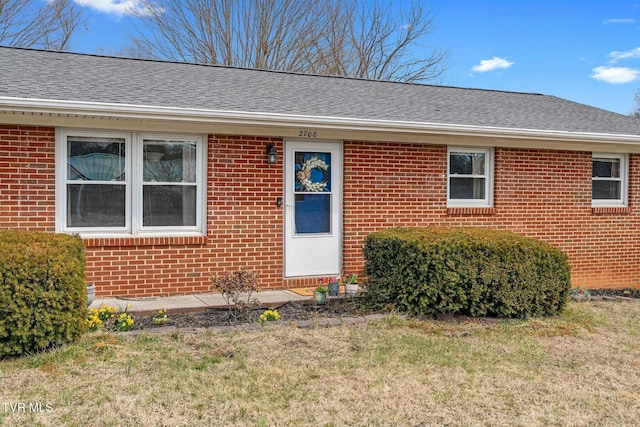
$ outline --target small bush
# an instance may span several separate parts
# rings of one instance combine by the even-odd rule
[[[366,238],[364,251],[368,301],[377,306],[394,306],[399,310],[417,314],[430,314],[443,313],[520,318],[552,315],[559,312],[566,302],[570,287],[570,269],[566,254],[546,243],[509,232],[475,228],[463,228],[427,227],[423,228],[394,228],[371,234]]]
[[[259,292],[259,279],[257,273],[244,269],[228,272],[221,276],[216,275],[212,277],[212,286],[214,290],[220,292],[227,304],[230,322],[239,320],[247,317],[246,309],[253,301],[251,298],[253,292]]]
[[[0,357],[16,356],[32,353],[51,346],[72,341],[86,331],[86,309],[85,260],[84,244],[78,236],[73,236],[48,233],[36,233],[13,230],[1,230],[0,235]]]

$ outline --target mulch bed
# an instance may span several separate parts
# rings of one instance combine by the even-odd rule
[[[593,298],[598,299],[599,296],[602,299],[612,298],[627,299],[625,298],[634,299],[640,299],[640,288],[633,288],[629,289],[623,289],[615,290],[611,289],[595,290],[591,290],[589,291],[592,297]]]
[[[297,302],[291,301],[276,306],[245,308],[238,317],[231,316],[227,308],[208,309],[202,312],[186,313],[167,313],[168,321],[164,324],[155,324],[153,315],[135,316],[135,330],[146,330],[162,328],[177,328],[182,329],[236,326],[250,324],[258,324],[259,316],[267,309],[276,309],[280,316],[279,323],[303,322],[325,318],[336,318],[361,316],[372,313],[364,309],[359,298],[338,298],[329,300],[325,305],[317,305],[311,301]]]
[[[320,323],[339,324],[344,319],[352,319],[363,316],[382,315],[366,309],[360,299],[356,298],[337,298],[328,300],[325,305],[317,305],[312,301],[297,302],[293,301],[284,303],[276,306],[246,308],[239,317],[233,317],[226,308],[222,309],[209,309],[203,312],[185,313],[168,313],[168,322],[163,324],[155,324],[153,315],[135,316],[135,331],[171,329],[177,328],[183,330],[217,327],[221,328],[242,326],[259,327],[258,319],[265,309],[276,309],[280,315],[280,323],[304,325],[308,325],[313,321]],[[610,290],[590,290],[591,300],[617,300],[640,299],[640,288],[634,289]],[[491,318],[472,318],[465,316],[442,315],[436,316],[436,320],[445,321],[470,321],[484,323],[493,323],[500,320]]]

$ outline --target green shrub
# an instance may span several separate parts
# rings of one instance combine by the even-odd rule
[[[392,305],[397,309],[415,314],[428,314],[445,313],[512,318],[521,318],[552,315],[559,312],[566,302],[570,287],[570,268],[566,254],[550,245],[534,239],[508,232],[476,228],[427,227],[423,228],[394,228],[371,234],[366,238],[364,250],[368,301],[377,307]]]
[[[28,354],[58,344],[70,342],[86,331],[87,323],[84,246],[81,237],[49,233],[36,233],[13,230],[0,230],[0,358]]]

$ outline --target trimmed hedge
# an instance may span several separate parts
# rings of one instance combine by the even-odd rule
[[[28,354],[56,345],[72,341],[86,331],[86,309],[85,258],[84,245],[80,237],[49,233],[37,233],[14,230],[0,230],[0,358]]]
[[[366,238],[364,247],[365,273],[368,277],[366,298],[375,306],[389,306],[417,315],[443,313],[510,318],[521,318],[554,315],[564,307],[570,290],[570,268],[566,254],[549,244],[510,232],[476,228],[427,227],[423,228],[393,228],[371,234]]]

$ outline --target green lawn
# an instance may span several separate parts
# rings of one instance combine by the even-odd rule
[[[640,418],[640,302],[570,303],[561,317],[485,325],[470,323],[461,324],[407,320],[394,316],[364,325],[298,330],[287,325],[286,319],[255,332],[207,330],[195,333],[87,334],[78,343],[30,357],[0,362],[0,425],[5,426],[237,426],[410,426],[443,425],[529,426],[544,425],[607,426],[638,425]]]

